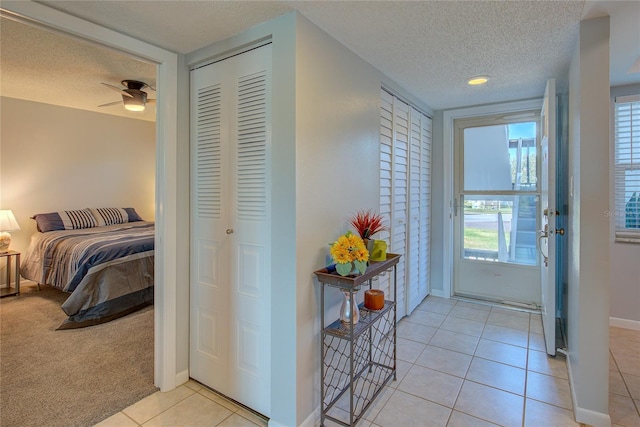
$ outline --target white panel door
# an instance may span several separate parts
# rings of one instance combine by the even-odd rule
[[[541,253],[541,304],[542,320],[547,354],[554,356],[556,352],[556,267],[556,232],[556,146],[556,105],[555,80],[551,79],[547,82],[541,115],[542,136],[541,141],[541,159],[542,163],[541,182],[541,203],[543,207],[541,222],[543,227],[539,240]]]
[[[271,45],[267,46],[194,70],[192,74],[192,186],[190,372],[191,377],[265,415],[270,414],[270,265],[269,243],[270,181],[269,167],[271,84]]]

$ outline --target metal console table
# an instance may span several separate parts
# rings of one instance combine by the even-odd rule
[[[401,256],[396,254],[388,254],[385,261],[371,262],[363,275],[350,277],[328,272],[326,268],[314,272],[322,286],[321,295],[321,323],[322,327],[321,340],[321,426],[325,426],[325,418],[346,427],[355,426],[384,387],[392,378],[396,380],[396,267]],[[353,307],[355,295],[363,286],[372,287],[372,280],[379,275],[393,269],[393,295],[393,300],[385,300],[384,307],[379,310],[370,310],[359,304],[360,318],[355,326],[351,315],[349,324],[343,325],[339,318],[325,327],[325,285],[337,288],[348,294]],[[330,413],[334,407],[343,409],[349,413],[348,423],[339,419]]]

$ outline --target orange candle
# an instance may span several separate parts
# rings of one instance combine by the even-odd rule
[[[364,294],[364,303],[365,307],[371,310],[381,310],[384,306],[384,292],[380,290],[366,290]]]

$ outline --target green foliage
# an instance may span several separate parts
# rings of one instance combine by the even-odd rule
[[[351,271],[353,267],[352,263],[337,263],[336,266],[336,270],[340,276],[348,276]]]
[[[366,270],[367,266],[367,262],[363,261],[359,261],[357,260],[353,262],[353,263],[355,267],[360,273],[360,274],[364,274]]]

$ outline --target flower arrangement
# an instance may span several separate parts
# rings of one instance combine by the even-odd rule
[[[348,276],[354,268],[361,274],[364,274],[367,266],[367,262],[369,258],[369,253],[365,246],[364,241],[358,236],[349,231],[338,238],[335,242],[330,244],[331,248],[330,253],[336,265],[336,271],[342,276]]]
[[[372,235],[388,228],[383,225],[383,219],[382,215],[375,213],[371,210],[360,210],[349,219],[349,222],[359,234],[362,239],[370,239]]]

